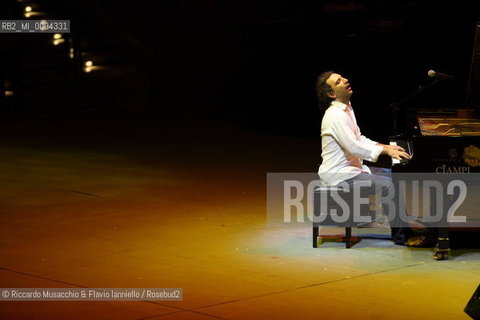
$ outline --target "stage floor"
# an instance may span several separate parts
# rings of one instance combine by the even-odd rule
[[[0,319],[285,319],[445,319],[470,319],[462,310],[480,283],[480,249],[455,248],[449,261],[434,261],[431,250],[397,246],[386,240],[363,240],[347,251],[342,243],[327,242],[315,249],[311,247],[311,228],[274,229],[266,225],[266,172],[315,172],[320,158],[320,141],[258,133],[241,126],[207,117],[174,118],[179,112],[149,114],[112,110],[95,113],[87,112],[80,115],[11,120],[1,126],[0,133],[0,281],[3,288],[29,287],[34,288],[70,287],[101,288],[183,288],[183,302],[131,302],[0,302]],[[387,234],[387,229],[362,229],[353,232]],[[340,229],[322,229],[321,233],[339,233]]]

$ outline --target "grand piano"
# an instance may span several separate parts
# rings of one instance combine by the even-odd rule
[[[480,116],[469,110],[456,109],[458,110],[445,110],[443,114],[438,112],[432,113],[420,110],[410,110],[407,125],[409,129],[403,134],[391,137],[391,144],[396,144],[404,147],[413,157],[408,161],[395,161],[392,165],[392,175],[394,180],[421,176],[427,177],[443,175],[457,178],[461,175],[480,173]],[[438,242],[434,250],[434,258],[438,260],[447,259],[450,250],[449,229],[444,223],[438,230]],[[458,223],[453,226],[457,229],[472,228],[472,224],[464,225]],[[466,214],[470,220],[475,218],[474,213],[470,212]]]
[[[400,133],[390,138],[391,144],[401,145],[413,156],[411,160],[405,161],[394,160],[392,167],[393,178],[404,173],[428,173],[440,176],[449,174],[460,175],[466,175],[474,173],[480,173],[480,63],[480,25],[477,25],[469,80],[467,88],[466,108],[460,109],[419,109],[413,108],[407,109],[397,108],[401,111],[396,116],[401,116],[404,127]],[[434,258],[438,260],[448,259],[450,248],[449,234],[452,228],[462,228],[461,223],[454,226],[444,224],[434,230],[438,232],[438,240],[434,250]],[[395,130],[399,127],[394,124]],[[480,192],[476,197],[480,197]]]

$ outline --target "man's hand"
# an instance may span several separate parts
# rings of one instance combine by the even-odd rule
[[[383,148],[382,154],[385,154],[393,158],[398,160],[407,159],[411,159],[411,157],[403,148],[399,146],[389,145],[381,145]]]

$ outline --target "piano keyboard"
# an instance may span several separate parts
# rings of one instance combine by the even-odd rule
[[[389,144],[393,146],[400,146],[405,149],[405,150],[409,155],[413,156],[413,151],[410,145],[410,143],[404,140],[397,140],[393,141],[389,141],[391,142]],[[409,161],[409,159],[404,159],[400,160],[394,159],[392,157],[392,165],[401,164],[405,163]]]
[[[392,165],[399,164],[400,162],[400,160],[392,158]],[[395,146],[397,146],[397,142],[395,141],[390,141],[390,145]]]

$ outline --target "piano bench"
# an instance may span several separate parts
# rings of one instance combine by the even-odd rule
[[[314,222],[313,220],[312,227],[313,225],[312,234],[313,248],[318,248],[318,240],[319,236],[323,238],[342,238],[342,242],[345,242],[345,246],[347,249],[352,247],[352,242],[357,242],[360,240],[356,237],[352,238],[352,224],[347,223],[345,227],[345,235],[335,235],[325,236],[319,235],[319,227],[323,223],[315,222],[315,217],[319,218],[321,211],[321,200],[326,198],[327,202],[327,212],[334,208],[338,212],[342,212],[342,208],[340,206],[336,201],[332,199],[332,193],[334,192],[338,194],[347,204],[352,202],[352,192],[345,192],[341,186],[332,186],[328,187],[318,187],[314,189],[313,214]],[[373,213],[370,210],[372,203],[370,203],[369,209],[369,213]]]
[[[339,235],[327,236],[323,235],[319,235],[319,226],[313,226],[313,248],[318,248],[318,238],[319,236],[323,238],[337,238],[341,237],[342,238],[342,242],[345,242],[345,245],[347,249],[351,248],[351,239],[352,241],[351,232],[351,227],[345,227],[345,235],[343,236]]]

